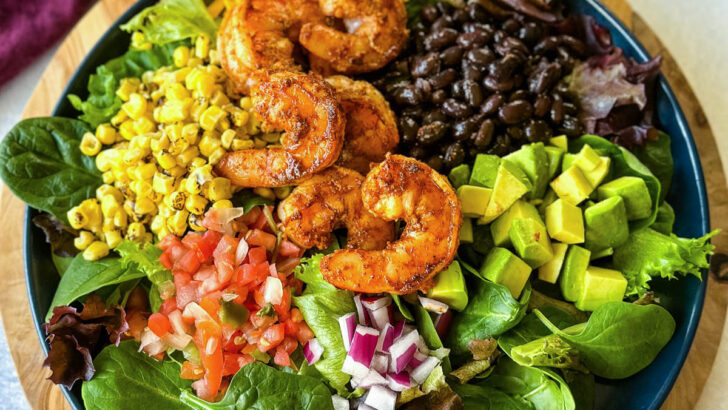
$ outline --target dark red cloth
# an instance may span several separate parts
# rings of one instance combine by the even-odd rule
[[[65,35],[95,0],[0,0],[0,86],[3,85]]]

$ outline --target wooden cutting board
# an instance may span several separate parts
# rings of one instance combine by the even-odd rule
[[[22,257],[22,245],[24,205],[3,186],[0,195],[0,224],[6,234],[6,245],[0,249],[0,266],[3,266],[3,285],[0,289],[0,315],[3,320],[10,350],[22,385],[31,407],[35,409],[70,409],[60,390],[46,379],[50,371],[42,367],[44,357],[32,323],[25,284]],[[714,240],[719,250],[728,251],[728,192],[714,138],[699,103],[676,64],[652,32],[638,16],[634,14],[625,0],[606,0],[608,5],[636,34],[652,55],[662,54],[664,58],[663,71],[685,110],[699,150],[710,198],[713,227],[721,227],[725,232]],[[24,112],[23,117],[48,116],[70,77],[82,59],[113,22],[133,4],[134,0],[100,0],[79,23],[62,44],[40,80]],[[694,344],[679,378],[663,408],[672,410],[693,408],[708,377],[720,340],[728,302],[728,284],[720,284],[710,279],[705,307]],[[715,407],[723,405],[716,402]]]

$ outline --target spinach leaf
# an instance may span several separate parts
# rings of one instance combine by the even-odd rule
[[[163,66],[169,66],[173,64],[172,54],[175,48],[183,43],[178,42],[159,46],[154,46],[148,50],[129,50],[123,55],[109,61],[103,65],[97,67],[96,74],[90,75],[88,83],[89,96],[85,102],[78,96],[71,94],[67,97],[74,107],[83,113],[78,117],[95,128],[99,125],[106,122],[121,109],[122,100],[115,94],[121,79],[131,77],[139,77],[146,71],[155,70]]]
[[[618,178],[624,176],[629,176],[638,177],[644,180],[649,191],[652,202],[652,213],[650,217],[634,221],[630,223],[630,229],[637,229],[649,226],[654,222],[657,214],[657,210],[662,198],[662,190],[660,182],[656,176],[633,154],[623,147],[613,144],[604,138],[593,135],[585,135],[569,142],[569,152],[578,152],[585,145],[589,145],[603,155],[609,156],[612,161],[611,167],[612,171],[611,174],[613,178]]]
[[[631,151],[643,164],[647,166],[658,179],[661,185],[660,203],[664,200],[670,188],[673,176],[674,166],[671,151],[671,139],[669,135],[660,131],[658,132],[659,138],[655,141],[649,141],[641,147],[639,145],[632,147]]]
[[[243,208],[244,212],[246,213],[256,206],[265,205],[273,205],[273,201],[270,200],[257,195],[250,189],[243,189],[235,194],[232,198],[231,201],[234,207],[239,207]]]
[[[66,272],[73,261],[75,257],[62,257],[52,254],[52,261],[58,272],[59,276],[63,276],[65,272]]]
[[[502,410],[529,410],[534,408],[531,403],[523,399],[512,397],[498,389],[484,385],[479,385],[452,383],[451,388],[461,397],[465,409]]]
[[[96,168],[93,158],[83,155],[79,149],[82,136],[91,129],[81,121],[66,118],[54,117],[52,118],[33,118],[24,120],[15,125],[0,143],[0,177],[14,194],[33,208],[49,212],[62,222],[67,223],[66,212],[83,200],[94,196],[96,188],[103,183],[100,172]]]
[[[569,387],[576,404],[576,410],[591,410],[594,408],[595,400],[595,379],[593,374],[570,370],[562,369],[562,375]]]
[[[415,321],[414,317],[409,309],[405,303],[400,296],[395,294],[391,294],[391,296],[394,302],[397,306],[400,312],[404,318],[410,321]]]
[[[180,397],[181,401],[192,409],[305,409],[333,409],[330,392],[320,379],[280,371],[256,361],[245,366],[234,376],[226,393],[221,401],[213,403],[207,402],[197,397],[190,391],[183,391]]]
[[[431,316],[427,310],[420,305],[413,305],[414,319],[420,334],[423,338],[429,349],[434,350],[443,348],[444,346],[437,332]],[[450,373],[452,367],[448,356],[441,358],[443,370],[445,374]]]
[[[113,285],[111,291],[105,299],[106,306],[119,306],[124,308],[131,293],[141,282],[142,278],[124,282],[114,286]]]
[[[535,313],[530,313],[516,326],[498,338],[498,345],[507,355],[513,358],[511,354],[511,349],[517,346],[523,345],[533,341],[552,334],[552,332],[543,324]],[[561,329],[580,323],[568,313],[554,307],[547,306],[539,310],[552,322]],[[518,363],[524,365],[523,363]]]
[[[557,309],[566,313],[577,323],[585,322],[588,318],[588,315],[584,312],[579,310],[571,303],[556,299],[549,296],[536,290],[533,290],[529,302],[528,310],[538,309],[542,311],[547,307]]]
[[[581,360],[591,372],[598,376],[610,379],[621,379],[631,376],[650,364],[673,335],[675,328],[675,321],[667,310],[657,305],[639,305],[623,302],[609,302],[597,308],[586,323],[562,330],[552,323],[538,310],[534,311],[549,329],[579,351]]]
[[[614,250],[613,265],[624,274],[628,281],[627,295],[642,295],[649,287],[648,281],[653,277],[659,277],[671,279],[676,278],[676,274],[689,275],[702,279],[701,270],[709,267],[707,256],[713,254],[714,246],[706,241],[719,232],[718,229],[700,238],[680,238],[673,234],[665,235],[649,228],[645,228],[631,232],[627,242]]]
[[[170,360],[158,361],[143,353],[137,352],[138,344],[133,341],[123,341],[118,347],[111,345],[104,348],[94,361],[96,372],[92,380],[82,383],[82,396],[86,409],[91,410],[99,409],[112,410],[149,408],[151,406],[155,409],[180,409],[185,407],[179,396],[182,390],[189,388],[190,382],[179,378],[180,366]]]
[[[470,285],[469,303],[463,311],[455,315],[445,343],[447,347],[451,348],[454,361],[461,362],[469,352],[467,348],[468,342],[473,339],[486,339],[492,336],[497,336],[507,331],[516,325],[525,315],[531,293],[531,286],[528,282],[519,300],[514,299],[508,289],[504,286],[478,278],[472,279]]]
[[[673,231],[674,224],[675,220],[675,214],[673,209],[667,201],[663,201],[661,205],[659,206],[655,222],[650,226],[650,228],[665,235],[670,235]]]
[[[194,38],[202,34],[207,35],[213,42],[217,33],[217,24],[208,12],[204,3],[200,0],[162,0],[153,6],[146,8],[136,15],[127,23],[121,26],[122,30],[129,32],[140,31],[144,34],[146,40],[154,44],[160,45],[175,41]]]

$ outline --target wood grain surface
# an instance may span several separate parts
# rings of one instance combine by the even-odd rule
[[[47,380],[49,371],[42,367],[44,357],[32,323],[23,273],[22,248],[24,205],[3,186],[0,192],[0,224],[6,233],[6,246],[0,248],[0,263],[3,267],[4,284],[0,289],[0,311],[12,356],[24,391],[31,407],[35,409],[70,409],[59,389]],[[728,252],[728,191],[715,141],[706,118],[687,82],[669,53],[642,20],[634,14],[625,0],[604,0],[610,9],[631,28],[652,55],[662,54],[664,58],[663,71],[684,109],[694,135],[705,174],[711,208],[712,225],[725,231],[713,241],[721,252]],[[134,0],[100,0],[79,23],[62,44],[43,75],[24,112],[23,117],[48,116],[70,77],[82,59],[113,22],[133,4]],[[694,344],[678,380],[663,408],[672,410],[693,408],[697,401],[710,371],[720,339],[728,303],[728,284],[721,284],[710,278],[705,306]]]

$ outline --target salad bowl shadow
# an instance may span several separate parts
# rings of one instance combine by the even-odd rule
[[[597,379],[595,409],[658,409],[666,399],[683,365],[695,335],[703,305],[707,283],[706,272],[703,272],[703,281],[690,277],[677,281],[653,280],[653,287],[661,302],[675,318],[676,328],[674,336],[650,366],[632,377],[621,380]],[[659,126],[672,137],[672,153],[675,165],[672,187],[667,198],[676,213],[675,234],[685,237],[700,237],[707,233],[710,225],[707,199],[703,175],[693,138],[683,113],[675,96],[664,78],[660,76],[657,86],[656,109]],[[30,306],[36,330],[45,354],[49,348],[42,325],[60,278],[53,264],[49,247],[45,242],[42,231],[33,225],[32,218],[39,213],[28,206],[24,223],[24,255],[25,273]],[[53,111],[52,116],[76,117],[77,113],[66,98],[68,94],[87,96],[86,85],[89,77],[99,65],[124,53],[129,42],[129,36],[118,27],[144,8],[153,4],[156,0],[141,0],[123,14],[101,38],[82,62],[74,74]],[[598,23],[610,29],[615,45],[621,47],[626,55],[642,62],[649,60],[649,55],[638,41],[618,19],[596,0],[566,0],[570,12],[593,15]],[[60,387],[72,407],[77,410],[84,409],[79,382],[71,390]]]

